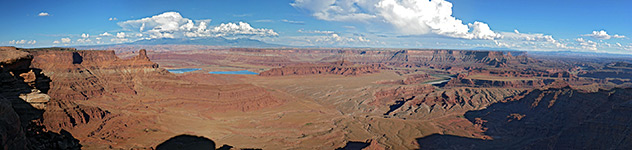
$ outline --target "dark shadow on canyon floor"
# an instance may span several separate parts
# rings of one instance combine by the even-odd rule
[[[470,111],[465,114],[466,119],[487,129],[484,134],[489,136],[494,140],[487,140],[449,135],[442,135],[436,134],[416,139],[421,149],[632,149],[632,97],[632,89],[616,89],[591,93],[585,93],[567,87],[558,89],[535,90],[516,101],[495,103],[482,110]]]
[[[216,145],[215,142],[210,139],[203,137],[199,136],[187,135],[179,135],[169,139],[158,145],[157,144],[156,150],[215,150]]]
[[[341,148],[337,148],[336,150],[360,150],[369,146],[371,144],[369,143],[361,142],[349,141],[345,146]]]

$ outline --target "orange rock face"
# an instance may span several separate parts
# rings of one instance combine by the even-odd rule
[[[4,149],[77,149],[81,147],[78,140],[71,136],[68,136],[64,130],[61,134],[48,131],[45,127],[38,123],[42,118],[42,111],[46,111],[46,106],[50,98],[45,92],[48,88],[48,78],[40,73],[39,69],[29,68],[31,62],[33,57],[28,53],[13,47],[0,47],[0,136],[2,140],[0,140],[0,146]]]

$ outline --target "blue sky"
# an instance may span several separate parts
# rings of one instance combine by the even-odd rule
[[[2,0],[3,6],[0,27],[0,45],[8,45],[21,47],[40,47],[109,44],[129,42],[142,39],[163,38],[198,38],[213,37],[236,38],[251,38],[271,43],[299,46],[341,47],[443,48],[458,49],[481,48],[501,48],[534,51],[582,51],[632,54],[632,8],[632,1],[624,0],[600,1],[576,0],[558,0],[554,1],[536,0],[525,1],[499,0],[474,1],[468,0],[273,0],[269,1],[247,0],[164,1],[160,0],[144,1],[64,1]]]

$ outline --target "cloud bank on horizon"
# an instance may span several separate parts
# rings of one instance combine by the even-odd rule
[[[123,43],[146,39],[171,38],[184,38],[188,39],[214,37],[233,38],[249,38],[277,44],[297,46],[346,47],[396,47],[419,48],[455,48],[459,49],[478,48],[499,48],[523,50],[554,51],[560,50],[626,53],[632,53],[632,43],[629,38],[622,34],[610,34],[604,29],[577,33],[575,38],[554,38],[552,34],[540,33],[523,33],[516,29],[509,31],[494,30],[494,24],[489,24],[482,20],[475,19],[471,22],[466,22],[453,15],[453,3],[445,0],[296,0],[285,4],[315,21],[307,21],[287,18],[283,19],[272,19],[264,17],[253,19],[247,19],[257,17],[256,13],[232,14],[234,21],[223,21],[218,24],[212,24],[212,19],[193,19],[182,16],[179,11],[169,11],[135,19],[123,19],[119,16],[109,16],[106,20],[115,24],[119,29],[97,32],[93,31],[59,37],[50,41],[36,42],[40,39],[15,39],[0,43],[18,46],[59,46],[109,44]],[[59,15],[52,16],[47,12],[41,11],[35,15],[44,18],[54,18]],[[326,25],[331,24],[339,27],[310,26],[315,22],[320,22]],[[248,22],[253,22],[258,25],[269,24],[265,27],[254,27]],[[286,29],[287,26],[297,26],[301,29]],[[282,26],[278,23],[287,23]]]
[[[180,13],[176,12],[165,12],[160,14],[149,17],[133,20],[128,20],[116,23],[120,26],[122,31],[114,33],[110,33],[106,31],[100,34],[91,41],[89,34],[84,33],[77,39],[73,42],[69,37],[62,38],[58,40],[53,41],[54,44],[65,44],[67,45],[71,43],[78,44],[90,44],[94,43],[99,44],[104,44],[108,41],[101,41],[104,39],[109,38],[110,43],[121,43],[130,42],[147,39],[174,38],[192,38],[215,37],[233,38],[244,37],[270,37],[279,36],[273,29],[254,28],[249,24],[245,22],[230,23],[222,23],[217,26],[210,26],[211,19],[193,20],[182,17]],[[111,17],[109,20],[113,20]]]
[[[384,22],[390,25],[401,34],[410,35],[437,35],[446,37],[470,40],[487,40],[491,41],[496,45],[484,44],[475,44],[476,46],[489,47],[497,47],[513,49],[530,50],[584,50],[597,51],[601,45],[622,50],[632,51],[632,46],[623,46],[619,42],[615,45],[590,41],[575,40],[577,43],[567,42],[562,42],[554,39],[552,35],[547,35],[539,33],[533,34],[520,33],[517,29],[512,32],[501,32],[493,31],[488,24],[478,21],[471,23],[465,23],[461,20],[452,16],[452,3],[444,0],[368,0],[364,1],[350,0],[295,0],[291,5],[299,9],[307,10],[313,17],[327,21],[350,22]],[[613,38],[625,38],[625,36],[616,34],[611,36],[607,34],[604,30],[599,31],[595,31],[591,34],[582,35],[596,39],[605,40]]]

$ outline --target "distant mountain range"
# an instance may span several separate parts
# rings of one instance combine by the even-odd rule
[[[253,39],[246,38],[228,39],[221,37],[212,37],[208,38],[191,39],[177,38],[179,39],[169,38],[149,39],[134,41],[135,42],[117,44],[103,45],[75,46],[71,46],[80,49],[107,49],[113,47],[123,47],[144,45],[148,46],[161,45],[198,45],[209,46],[232,47],[257,48],[294,47],[308,48],[314,46],[292,46],[268,43]],[[588,52],[566,51],[528,51],[505,48],[479,47],[468,49],[462,49],[465,50],[474,50],[497,51],[523,51],[530,55],[538,57],[558,56],[567,57],[598,57],[621,58],[632,58],[632,54],[616,54],[604,53]]]
[[[632,58],[632,54],[618,54],[608,53],[588,52],[567,51],[531,51],[527,52],[532,56],[541,57],[549,57],[553,56],[556,57],[573,57],[578,58],[582,57],[593,58]]]
[[[288,47],[284,45],[272,44],[268,43],[257,40],[245,38],[229,39],[224,38],[220,37],[213,37],[211,38],[189,39],[177,39],[169,38],[151,39],[141,40],[129,43],[125,43],[124,45],[167,45],[171,44],[176,45],[204,45],[217,46],[240,47]]]
[[[469,50],[476,50],[497,51],[520,51],[527,52],[528,55],[539,57],[552,57],[550,56],[559,57],[587,57],[594,58],[592,57],[612,58],[632,58],[632,54],[624,54],[606,53],[592,52],[586,51],[588,52],[576,51],[531,51],[519,50],[506,48],[502,48],[480,47],[474,47],[476,48],[468,49]]]
[[[518,50],[506,48],[501,48],[485,47],[476,47],[468,50],[478,50],[493,51],[521,51],[523,50]]]
[[[97,45],[75,46],[70,46],[79,49],[105,49],[113,47],[121,47],[138,46],[145,45],[143,46],[166,45],[198,45],[209,46],[232,47],[262,48],[285,47],[292,47],[290,46],[276,44],[272,44],[257,40],[253,39],[243,38],[232,39],[228,39],[220,37],[213,37],[209,38],[189,39],[177,38],[179,39],[171,38],[150,39],[140,40],[128,43],[113,44],[103,45]]]

